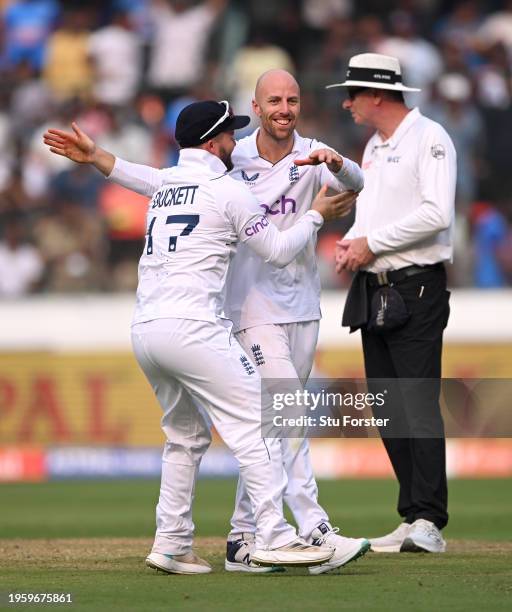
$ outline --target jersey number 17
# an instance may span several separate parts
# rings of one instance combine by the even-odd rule
[[[190,235],[193,230],[199,223],[200,215],[195,215],[176,215],[168,216],[166,220],[166,224],[186,224],[185,228],[180,232],[179,236],[170,236],[168,250],[170,252],[176,252],[177,238],[180,236],[185,236]],[[151,255],[153,252],[153,235],[152,237],[153,230],[157,217],[153,217],[149,223],[147,235],[146,254]]]

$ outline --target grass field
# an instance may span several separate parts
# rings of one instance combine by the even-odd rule
[[[224,540],[236,485],[230,480],[203,480],[198,483],[194,515],[198,550],[213,564],[214,573],[203,576],[169,576],[144,568],[143,560],[151,545],[154,526],[154,508],[158,494],[158,483],[154,481],[78,482],[0,485],[0,608],[7,607],[6,594],[12,592],[72,592],[73,604],[48,606],[44,609],[109,610],[257,610],[512,610],[512,482],[504,480],[459,480],[450,482],[450,524],[445,531],[449,552],[443,555],[382,555],[370,554],[336,574],[309,576],[306,570],[288,570],[283,574],[262,576],[230,574],[223,571]],[[321,501],[329,512],[333,523],[339,525],[347,535],[379,536],[397,525],[397,517],[394,513],[396,486],[392,481],[320,481]]]

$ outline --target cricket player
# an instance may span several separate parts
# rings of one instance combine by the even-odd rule
[[[231,114],[228,102],[205,101],[189,105],[178,115],[176,137],[182,148],[178,166],[158,172],[159,185],[156,189],[149,183],[145,192],[152,197],[148,207],[146,244],[140,260],[136,307],[132,324],[132,344],[138,362],[153,388],[164,413],[161,423],[167,438],[163,456],[162,479],[157,515],[157,530],[153,549],[145,562],[151,567],[170,573],[208,573],[212,568],[193,553],[192,503],[196,478],[201,458],[211,442],[209,427],[197,405],[201,406],[239,462],[241,476],[251,501],[256,523],[256,548],[252,556],[253,562],[265,565],[313,565],[326,562],[334,553],[332,547],[308,545],[283,518],[282,499],[286,477],[280,457],[280,440],[261,438],[260,377],[246,354],[231,336],[231,324],[222,319],[222,294],[229,263],[238,242],[248,243],[263,260],[281,267],[288,265],[313,237],[323,221],[341,216],[354,205],[356,196],[353,192],[327,197],[325,187],[320,190],[311,209],[290,229],[281,233],[267,220],[255,198],[243,184],[227,175],[235,142],[233,136],[235,130],[248,124],[250,118]],[[49,129],[44,138],[51,151],[79,162],[90,162],[109,175],[114,164],[114,157],[100,149],[74,124],[72,133]]]
[[[270,70],[261,76],[256,85],[253,108],[260,121],[260,127],[249,136],[238,141],[233,154],[234,169],[231,174],[248,185],[268,217],[280,229],[289,228],[309,209],[315,193],[323,183],[338,191],[349,189],[359,192],[363,186],[363,175],[358,165],[317,140],[301,137],[295,129],[300,112],[300,88],[294,77],[284,70]],[[316,265],[314,238],[292,263],[278,271],[242,246],[234,260],[228,276],[226,295],[226,314],[232,319],[239,342],[252,358],[262,378],[293,379],[306,383],[313,365],[321,315],[320,306],[320,281]],[[311,464],[308,439],[290,440],[283,438],[282,443],[283,461],[289,478],[284,500],[292,511],[302,537],[311,542],[326,542],[337,550],[328,563],[310,569],[310,573],[317,574],[338,568],[359,557],[369,549],[369,542],[362,538],[349,538],[338,535],[338,529],[332,527],[327,514],[318,502],[318,491]],[[253,547],[255,526],[249,499],[240,479],[227,547],[226,569],[233,571],[253,571],[248,555]]]
[[[300,111],[300,89],[293,76],[284,70],[272,70],[263,74],[257,83],[253,108],[260,119],[261,127],[248,137],[238,142],[234,150],[232,176],[245,183],[256,197],[268,220],[282,230],[292,227],[310,208],[315,194],[324,183],[339,192],[350,190],[357,192],[364,186],[360,166],[318,141],[302,137],[294,130]],[[316,238],[313,238],[295,260],[281,270],[277,270],[242,244],[235,254],[226,283],[225,313],[232,321],[237,338],[261,375],[266,378],[292,379],[304,384],[308,378],[313,364],[320,319],[320,283],[315,260]],[[281,445],[282,458],[288,477],[285,500],[295,516],[301,537],[312,543],[327,543],[337,551],[325,566],[310,568],[316,574],[338,568],[359,557],[369,549],[369,542],[363,538],[348,538],[338,535],[338,529],[331,526],[327,513],[318,503],[318,491],[311,464],[307,439],[293,445],[284,438]],[[254,549],[256,526],[249,498],[240,479],[228,540],[225,566],[228,571],[261,572],[250,560]],[[136,192],[149,195],[161,186],[167,171],[131,163],[103,151],[109,157],[106,168],[97,167],[109,178]]]

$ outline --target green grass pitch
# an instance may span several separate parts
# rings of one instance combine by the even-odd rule
[[[7,606],[7,593],[72,592],[74,603],[46,606],[42,609],[159,611],[182,610],[286,611],[291,610],[437,610],[512,610],[512,482],[505,480],[458,480],[450,482],[450,524],[445,531],[449,551],[443,555],[412,554],[386,555],[369,554],[337,573],[310,577],[305,569],[287,570],[284,574],[264,575],[230,574],[223,571],[224,540],[234,499],[235,483],[230,480],[200,480],[197,487],[194,517],[198,551],[213,564],[214,572],[204,576],[171,576],[157,573],[145,567],[143,561],[151,544],[154,527],[154,509],[158,495],[158,481],[76,482],[0,485],[0,609],[25,609],[27,605]],[[399,524],[394,510],[397,485],[392,481],[342,480],[319,482],[320,500],[330,514],[332,522],[348,535],[371,537],[385,533]]]

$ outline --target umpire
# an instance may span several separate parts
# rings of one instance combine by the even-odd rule
[[[338,242],[336,256],[337,270],[347,269],[357,273],[353,280],[343,314],[343,325],[361,330],[366,375],[373,390],[380,384],[392,385],[392,399],[378,416],[392,416],[392,429],[379,431],[399,483],[398,512],[404,521],[393,532],[370,541],[375,552],[444,552],[447,546],[440,532],[448,522],[444,430],[439,403],[443,331],[449,318],[449,300],[444,262],[452,260],[452,235],[456,174],[456,155],[452,141],[441,125],[423,116],[416,107],[411,111],[404,103],[403,92],[419,90],[403,86],[399,61],[393,57],[370,53],[352,56],[345,81],[327,87],[346,87],[348,95],[342,107],[350,112],[355,123],[376,129],[366,146],[362,162],[365,186],[358,199],[355,222],[343,240]]]

